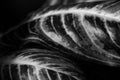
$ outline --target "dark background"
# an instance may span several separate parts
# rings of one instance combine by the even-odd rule
[[[4,32],[10,28],[18,24],[23,20],[25,19],[28,14],[29,13],[34,11],[40,8],[43,4],[44,2],[45,4],[45,0],[0,0],[0,33]]]

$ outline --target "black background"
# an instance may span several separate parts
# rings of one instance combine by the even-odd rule
[[[35,11],[35,10],[40,8],[43,4],[44,2],[45,4],[45,0],[0,0],[0,33],[4,32],[10,28],[18,24],[23,20],[25,19],[28,14],[29,13]]]

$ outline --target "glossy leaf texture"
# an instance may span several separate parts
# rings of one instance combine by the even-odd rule
[[[13,60],[8,63],[6,61],[6,64],[2,65],[1,68],[1,72],[0,74],[2,74],[1,79],[2,80],[83,80],[82,76],[82,72],[77,69],[77,66],[76,66],[69,60],[65,58],[58,54],[61,54],[57,52],[53,52],[44,50],[33,49],[29,49],[24,51],[18,52],[22,54],[18,55],[17,56],[12,58]]]
[[[94,5],[94,7],[89,5],[87,6],[86,7],[87,3],[83,3],[86,5],[76,5],[66,6],[60,7],[54,10],[48,10],[41,12],[43,14],[37,14],[30,19],[15,27],[10,30],[1,36],[0,37],[0,50],[2,54],[0,61],[2,65],[1,68],[2,79],[5,80],[8,78],[14,80],[14,79],[21,80],[33,80],[31,79],[40,80],[40,79],[47,80],[51,80],[56,78],[58,80],[65,80],[70,79],[81,80],[81,73],[79,73],[79,70],[76,70],[76,66],[73,65],[74,62],[69,62],[70,59],[69,56],[76,58],[84,58],[91,59],[97,61],[102,62],[108,65],[113,66],[120,65],[120,54],[119,44],[120,46],[119,37],[119,19],[118,21],[119,16],[115,17],[115,15],[108,13],[104,13],[106,12],[102,10],[99,8],[103,5]],[[11,55],[13,55],[16,57],[11,57]],[[68,60],[67,62],[65,58],[69,59]],[[10,58],[6,58],[7,55]],[[16,73],[16,76],[12,75]],[[27,51],[20,52],[24,50],[25,50]],[[25,49],[30,49],[32,50],[27,50]],[[18,51],[18,53],[15,52]],[[61,54],[62,56],[59,55]]]
[[[83,14],[79,15],[78,13],[69,13],[65,12],[67,13],[62,13],[51,15],[44,17],[41,21],[40,30],[42,30],[45,35],[54,42],[62,46],[67,49],[72,51],[76,53],[90,58],[93,59],[107,63],[111,65],[118,64],[119,64],[119,47],[114,44],[114,42],[111,37],[109,33],[107,24],[106,20],[108,20],[107,16],[106,18],[105,18],[101,16],[89,14],[89,13],[82,15]],[[110,55],[113,58],[109,58]],[[119,43],[119,38],[118,41]],[[111,18],[110,20],[112,20]]]

